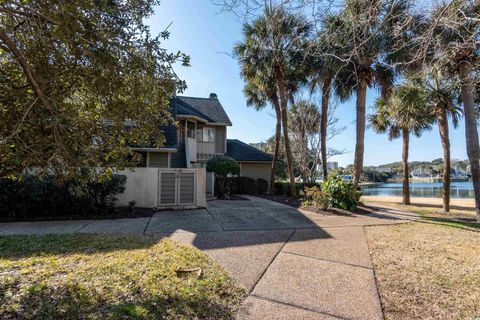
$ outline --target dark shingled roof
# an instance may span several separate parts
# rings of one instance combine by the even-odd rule
[[[231,126],[232,124],[228,116],[217,98],[199,98],[193,97],[177,96],[177,115],[190,115],[199,117],[204,119],[212,123],[218,123],[225,124]]]
[[[240,141],[236,139],[227,139],[227,150],[226,155],[230,156],[237,161],[267,161],[269,162],[273,160],[273,156],[245,143]]]

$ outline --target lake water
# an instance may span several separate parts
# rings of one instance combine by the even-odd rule
[[[410,193],[411,197],[436,197],[441,198],[443,186],[441,182],[410,182]],[[370,186],[362,186],[362,195],[381,196],[402,196],[402,183],[385,183],[380,185]],[[472,182],[451,182],[451,198],[474,198],[474,194]]]

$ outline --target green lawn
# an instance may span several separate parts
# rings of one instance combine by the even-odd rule
[[[178,244],[172,240],[146,237],[83,235],[51,235],[47,236],[16,236],[0,237],[0,319],[223,319],[230,319],[245,296],[243,290],[236,287],[229,275],[215,262],[198,250]],[[195,275],[177,276],[176,268],[201,267],[204,273],[199,277]]]
[[[461,220],[463,218],[474,218],[474,210],[472,215],[471,210],[465,210],[451,209],[451,213],[447,214],[441,213],[441,208],[431,205],[426,204],[418,205],[419,204],[404,205],[400,203],[388,202],[375,202],[369,201],[364,203],[365,205],[370,206],[387,207],[396,208],[416,213],[420,215],[424,221],[453,227],[477,231],[480,231],[480,223]]]

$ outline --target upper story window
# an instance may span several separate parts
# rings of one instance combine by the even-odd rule
[[[197,124],[196,137],[198,142],[202,142],[203,140],[203,125],[201,125]]]
[[[214,142],[215,140],[215,128],[204,127],[203,130],[203,141],[206,142]]]
[[[195,138],[195,123],[189,122],[187,122],[187,137],[191,138]]]
[[[197,141],[202,142],[214,142],[215,140],[215,128],[211,127],[209,127],[197,126]]]

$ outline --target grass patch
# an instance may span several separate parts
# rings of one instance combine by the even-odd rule
[[[228,319],[232,318],[238,306],[245,296],[243,290],[236,287],[229,275],[217,264],[199,250],[181,245],[171,240],[150,237],[85,235],[50,235],[46,236],[14,236],[0,237],[0,319]],[[175,269],[199,267],[204,271],[201,277],[193,276],[178,277]]]
[[[434,206],[429,206],[425,204],[419,205],[411,204],[413,205],[404,205],[400,203],[390,202],[377,202],[365,202],[366,205],[371,206],[386,207],[395,208],[416,213],[420,215],[423,220],[452,227],[460,228],[477,231],[480,231],[480,223],[476,223],[472,218],[475,217],[466,213],[471,211],[464,210],[451,209],[450,213],[446,214],[441,212],[442,209]]]
[[[474,319],[480,315],[480,258],[479,252],[480,244],[480,237],[478,233],[460,229],[449,228],[441,225],[418,223],[412,223],[398,225],[367,227],[366,233],[381,299],[386,319]]]

